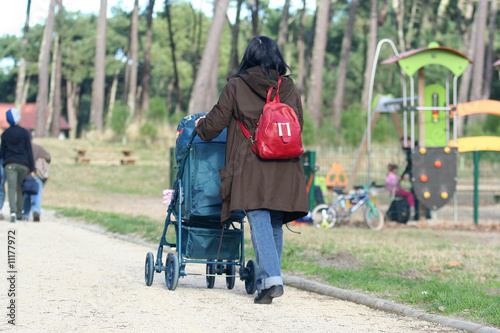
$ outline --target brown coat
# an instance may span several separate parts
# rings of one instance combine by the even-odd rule
[[[226,166],[219,171],[221,178],[220,194],[223,201],[221,220],[228,220],[231,211],[240,210],[266,209],[284,211],[284,223],[292,221],[306,215],[308,211],[308,204],[305,178],[300,158],[296,158],[284,160],[263,160],[252,151],[250,142],[243,134],[238,124],[237,119],[241,121],[253,136],[259,118],[266,100],[268,89],[272,86],[277,86],[277,81],[269,78],[264,75],[259,67],[253,67],[242,74],[230,77],[219,98],[218,102],[205,118],[200,119],[197,128],[198,135],[204,140],[208,141],[218,136],[221,131],[227,127]],[[303,114],[300,95],[291,78],[284,76],[280,88],[280,100],[294,109],[302,127],[303,123]],[[276,76],[276,72],[271,72]]]

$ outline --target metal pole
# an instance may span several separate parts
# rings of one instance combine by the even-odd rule
[[[479,199],[478,197],[479,167],[479,151],[475,150],[477,151],[474,151],[474,222],[477,226],[478,222],[478,203]]]
[[[415,133],[414,135],[415,127],[415,114],[414,109],[415,111],[414,98],[414,80],[413,76],[410,76],[410,111],[411,109],[410,116],[410,120],[411,150],[413,152],[415,148]]]
[[[309,164],[310,172],[309,177],[312,177],[311,183],[309,191],[309,210],[312,211],[314,207],[315,199],[315,184],[314,186],[315,180],[315,164],[316,166],[315,157],[315,151],[310,151],[309,154]]]
[[[393,41],[389,39],[383,39],[378,42],[376,50],[373,64],[371,74],[369,91],[368,100],[367,127],[367,184],[371,182],[370,175],[370,170],[371,136],[371,121],[373,90],[374,81],[377,63],[381,47],[385,43],[389,43],[391,46],[396,56],[399,56],[399,53]]]
[[[450,128],[450,116],[449,118],[450,105],[449,101],[450,101],[449,95],[450,91],[449,92],[450,85],[449,81],[450,81],[451,72],[449,72],[447,77],[445,89],[446,89],[445,105],[448,109],[445,114],[446,128],[446,146],[449,146],[450,136],[450,132],[449,134]]]
[[[170,178],[170,188],[173,188],[175,180],[175,165],[176,161],[175,153],[175,149],[174,147],[170,147]]]
[[[458,99],[457,101],[458,96],[457,85],[458,77],[454,75],[453,84],[453,104],[455,108],[455,111],[453,112],[454,118],[453,129],[453,133],[454,147],[458,147],[457,140],[458,126],[457,121],[458,123],[457,107]]]

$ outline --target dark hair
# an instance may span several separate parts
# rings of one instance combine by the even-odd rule
[[[395,171],[399,168],[398,167],[397,165],[393,163],[389,163],[388,166],[388,171]]]
[[[257,66],[260,66],[265,76],[274,79],[278,79],[272,77],[270,70],[274,70],[278,72],[279,75],[285,75],[287,71],[290,67],[286,64],[276,43],[271,38],[264,36],[259,36],[252,39],[247,47],[240,64],[238,74],[244,73],[247,69]]]

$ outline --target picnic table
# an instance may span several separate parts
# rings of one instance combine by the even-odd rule
[[[130,155],[136,150],[129,148],[117,148],[95,147],[88,148],[73,148],[78,153],[75,159],[76,163],[90,163],[91,160],[114,160],[119,161],[121,165],[131,165],[135,164],[137,158]],[[117,153],[119,154],[112,154]]]

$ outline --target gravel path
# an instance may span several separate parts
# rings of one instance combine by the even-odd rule
[[[1,296],[2,320],[0,330],[20,332],[220,332],[229,331],[252,332],[454,332],[458,330],[419,320],[375,310],[365,306],[285,286],[285,294],[271,305],[253,305],[253,296],[246,294],[243,282],[237,279],[234,290],[226,290],[224,278],[216,278],[215,289],[206,289],[205,277],[193,276],[181,278],[175,291],[166,290],[163,274],[156,274],[151,288],[144,285],[144,260],[147,252],[151,251],[156,254],[156,248],[136,244],[82,228],[80,224],[54,217],[51,212],[45,212],[42,223],[25,222],[11,223],[0,221],[0,232],[3,245],[9,230],[16,230],[16,326],[8,325],[9,318],[5,315],[10,299],[6,292],[9,288],[7,261],[7,252],[4,246],[0,254],[1,267],[4,267],[1,285]],[[190,264],[185,271],[201,273],[205,269],[203,265]]]

